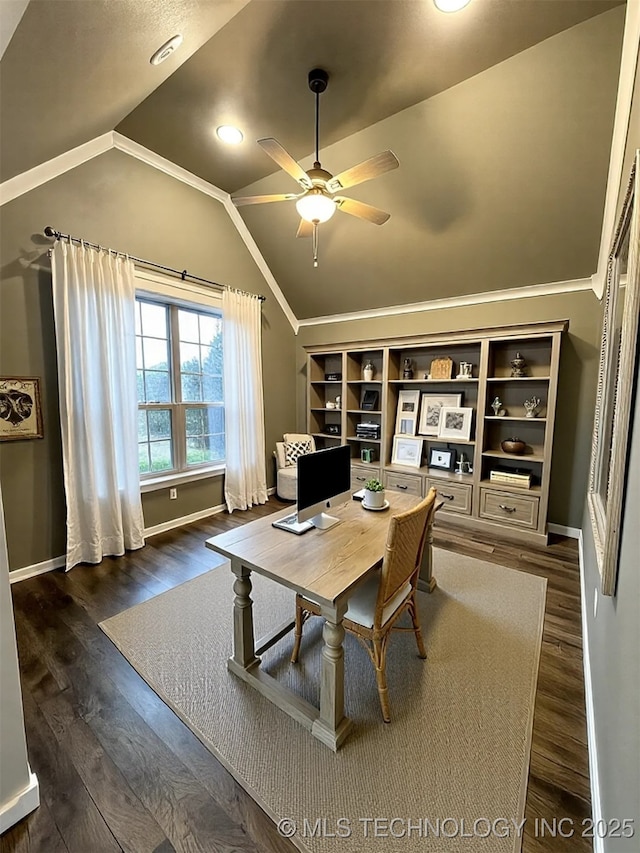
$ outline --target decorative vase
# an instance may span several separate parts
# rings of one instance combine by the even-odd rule
[[[412,362],[410,358],[405,358],[403,365],[403,379],[413,379],[413,371]]]
[[[526,366],[526,361],[518,350],[514,359],[510,363],[512,368],[511,375],[513,377],[522,377],[526,376],[525,368]]]
[[[369,359],[363,367],[363,377],[365,381],[372,381],[375,373],[375,369],[373,364]]]
[[[514,438],[505,439],[501,443],[502,450],[506,453],[517,455],[523,454],[526,449],[526,443],[515,436]]]

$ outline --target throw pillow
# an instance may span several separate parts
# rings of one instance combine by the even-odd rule
[[[297,459],[301,456],[309,453],[311,449],[310,441],[295,441],[293,442],[285,442],[285,462],[286,466],[293,466],[297,464]]]

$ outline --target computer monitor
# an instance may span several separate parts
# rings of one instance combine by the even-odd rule
[[[311,521],[316,528],[327,529],[340,520],[327,514],[323,511],[339,505],[351,498],[351,453],[349,445],[341,445],[301,456],[297,460],[297,522]]]

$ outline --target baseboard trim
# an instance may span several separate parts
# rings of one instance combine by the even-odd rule
[[[577,528],[551,523],[547,524],[548,532],[566,536],[580,541],[582,536],[582,532],[581,528]]]
[[[66,556],[64,555],[58,557],[18,569],[9,571],[9,579],[11,584],[61,568],[64,568],[66,564]]]
[[[7,803],[0,806],[0,834],[2,834],[21,820],[27,815],[36,809],[40,804],[39,791],[39,785],[37,777],[29,768],[29,783],[26,788],[13,799]]]
[[[587,612],[586,587],[584,571],[584,558],[582,530],[578,538],[581,598],[582,641],[583,655],[583,667],[588,750],[592,816],[595,826],[599,826],[602,819],[602,811],[599,782],[598,757],[591,673]],[[594,853],[605,853],[604,840],[594,833],[593,844]]]
[[[160,533],[165,532],[190,523],[198,521],[221,512],[226,508],[224,504],[220,504],[188,515],[169,520],[153,526],[144,529],[144,538],[153,536]]]

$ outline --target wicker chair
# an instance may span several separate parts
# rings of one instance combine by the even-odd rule
[[[366,649],[374,665],[383,719],[390,723],[389,701],[386,679],[386,650],[391,631],[401,614],[408,610],[413,628],[396,628],[396,630],[412,630],[415,634],[419,657],[426,658],[416,607],[415,593],[425,542],[435,512],[436,490],[432,488],[427,496],[415,507],[390,519],[385,551],[380,568],[356,590],[350,599],[343,623],[345,630],[353,633]],[[297,663],[301,642],[303,625],[309,615],[321,615],[319,604],[296,594],[295,641],[291,661]]]

